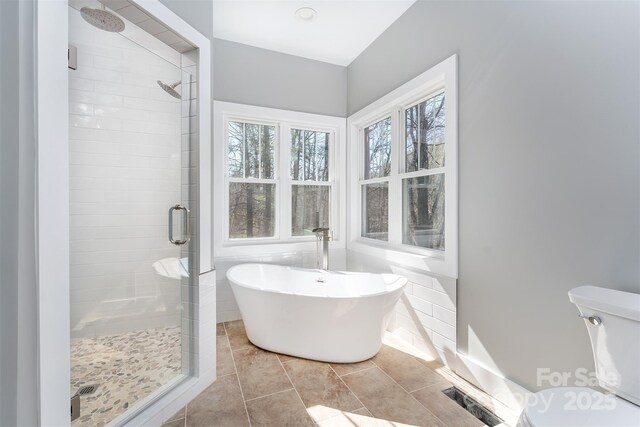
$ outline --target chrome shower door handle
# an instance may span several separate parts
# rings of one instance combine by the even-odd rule
[[[168,216],[168,237],[170,242],[175,245],[183,245],[187,243],[190,239],[190,232],[189,211],[186,207],[180,204],[176,204],[169,209]],[[174,211],[183,211],[182,220],[182,229],[183,239],[175,240],[173,236],[173,215]]]

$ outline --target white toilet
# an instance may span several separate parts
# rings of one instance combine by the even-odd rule
[[[575,426],[586,427],[640,427],[640,294],[631,293],[590,286],[584,286],[573,289],[569,292],[569,300],[578,306],[580,314],[585,320],[592,346],[596,369],[597,382],[603,391],[588,387],[561,387],[542,390],[534,395],[529,406],[524,409],[518,421],[518,427],[548,427],[552,426],[565,427]]]

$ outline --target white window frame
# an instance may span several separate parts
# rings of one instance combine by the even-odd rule
[[[362,189],[364,185],[387,183],[389,191],[389,197],[391,197],[391,180],[394,172],[393,161],[394,157],[393,152],[394,148],[393,144],[394,140],[393,135],[395,121],[393,115],[387,111],[383,111],[381,115],[369,119],[363,125],[359,125],[356,143],[360,148],[360,152],[358,156],[358,180],[359,190],[358,194],[360,199],[359,204],[360,208],[359,213],[360,222],[359,229],[359,234],[362,239],[373,242],[380,242],[384,245],[387,241],[364,237],[362,236],[363,226],[362,193]],[[364,129],[390,118],[391,126],[391,141],[390,154],[391,170],[389,175],[371,178],[365,178],[364,137]],[[388,204],[389,213],[392,207]],[[390,236],[389,230],[387,230],[387,236]],[[390,215],[388,214],[389,220]]]
[[[291,189],[293,185],[317,185],[330,187],[330,228],[332,235],[331,248],[345,248],[346,200],[346,118],[328,116],[218,101],[214,101],[214,200],[221,201],[214,204],[214,227],[216,238],[214,242],[214,257],[245,256],[249,255],[304,251],[315,251],[317,239],[313,236],[293,236],[291,230]],[[243,182],[276,184],[275,209],[275,237],[231,239],[229,235],[229,224],[228,213],[229,207],[228,184],[237,180],[228,177],[228,158],[227,128],[229,120],[276,126],[274,180],[250,179],[239,179]],[[329,181],[293,181],[290,175],[290,132],[292,128],[325,132],[329,132]]]
[[[349,174],[349,236],[348,249],[434,273],[454,278],[458,277],[458,157],[457,56],[453,55],[425,72],[352,115],[348,118],[349,140]],[[445,251],[437,250],[402,244],[402,179],[439,174],[445,173]],[[404,109],[443,92],[446,98],[445,137],[445,166],[442,168],[405,172],[404,132]],[[391,117],[391,173],[389,177],[364,180],[364,128],[386,117]],[[389,181],[389,219],[388,242],[361,236],[362,224],[362,184]]]
[[[336,164],[338,161],[336,154],[336,128],[321,127],[311,124],[307,125],[291,123],[287,123],[283,125],[283,133],[287,137],[283,138],[283,143],[286,138],[287,148],[291,142],[290,138],[291,130],[296,129],[306,130],[320,132],[327,132],[329,135],[329,175],[328,181],[315,181],[293,180],[290,173],[289,174],[291,161],[290,150],[286,150],[282,157],[283,166],[286,165],[286,171],[283,169],[281,180],[284,189],[290,193],[283,196],[283,203],[286,199],[286,216],[284,219],[286,223],[287,234],[285,238],[292,241],[316,241],[315,237],[311,236],[293,236],[291,232],[291,193],[290,191],[294,185],[323,186],[327,186],[330,188],[329,213],[329,228],[333,235],[332,238],[337,239],[339,235],[333,230],[338,228],[339,205],[336,195],[337,178],[336,173]],[[341,133],[346,136],[346,132]],[[343,123],[346,120],[341,119]]]
[[[224,224],[224,234],[225,242],[229,244],[257,244],[263,242],[271,242],[279,239],[280,232],[279,228],[280,220],[279,216],[280,212],[278,208],[280,199],[280,190],[281,184],[278,178],[282,165],[279,161],[280,155],[280,126],[278,122],[259,119],[250,117],[226,115],[223,119],[225,134],[225,138],[223,142],[224,148],[224,201],[225,213],[228,212],[230,202],[228,188],[231,183],[264,184],[271,184],[275,185],[275,193],[274,200],[275,204],[274,211],[275,216],[274,221],[274,236],[265,237],[239,238],[230,238],[229,222],[227,219]],[[233,178],[228,175],[228,158],[229,153],[227,139],[228,122],[236,122],[247,123],[266,126],[272,126],[275,128],[274,137],[274,174],[273,178]]]

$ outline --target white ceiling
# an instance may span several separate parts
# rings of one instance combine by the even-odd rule
[[[349,64],[372,42],[413,4],[415,0],[310,0],[213,0],[213,25],[214,37],[303,57],[345,66]],[[317,11],[316,17],[308,22],[295,17],[295,11],[302,7],[311,7]]]

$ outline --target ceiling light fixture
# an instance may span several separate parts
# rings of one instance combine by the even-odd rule
[[[312,8],[308,7],[303,7],[296,10],[295,15],[302,20],[307,21],[314,19],[317,14],[316,10]]]

